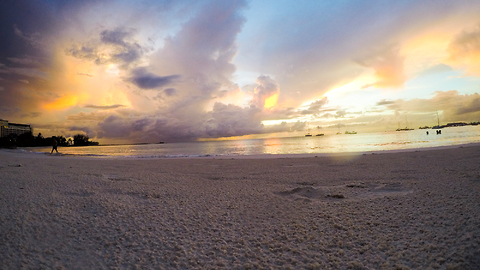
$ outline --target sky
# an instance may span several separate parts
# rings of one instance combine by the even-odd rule
[[[201,139],[291,136],[309,131],[323,133],[351,130],[362,132],[389,131],[405,127],[415,128],[451,122],[475,122],[480,120],[480,1],[295,1],[273,0],[244,1],[202,0],[197,1],[149,0],[140,1],[88,0],[9,0],[0,2],[0,118],[13,122],[33,125],[35,134],[72,136],[81,133],[102,143],[193,141]]]

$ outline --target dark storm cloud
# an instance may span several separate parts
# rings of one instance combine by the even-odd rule
[[[21,107],[21,111],[28,111],[33,108],[40,109],[39,100],[32,97],[42,95],[43,90],[37,84],[49,82],[49,69],[55,60],[53,54],[55,46],[48,46],[56,41],[58,32],[64,25],[66,11],[70,4],[65,1],[39,1],[19,0],[17,1],[0,1],[0,76],[3,80],[1,84],[5,91],[0,91],[0,107]],[[20,117],[18,113],[12,112],[6,115],[11,118]],[[28,81],[29,85],[24,84]]]
[[[43,51],[37,49],[43,42],[44,38],[52,32],[56,27],[55,13],[50,4],[43,1],[37,1],[20,0],[16,1],[2,1],[0,5],[0,61],[4,61],[6,58],[21,57],[26,54],[30,55],[34,54],[37,56],[46,56]]]
[[[181,77],[180,75],[158,76],[154,74],[149,72],[144,68],[138,68],[132,71],[132,76],[128,80],[140,88],[145,89],[154,89],[163,87],[171,84],[177,81]],[[168,94],[169,93],[175,92],[171,90],[167,90]]]

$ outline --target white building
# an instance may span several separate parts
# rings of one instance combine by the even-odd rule
[[[0,137],[7,137],[13,134],[18,135],[16,136],[21,135],[25,133],[32,133],[33,135],[33,130],[31,126],[26,124],[22,124],[10,123],[6,120],[4,120],[0,119]]]

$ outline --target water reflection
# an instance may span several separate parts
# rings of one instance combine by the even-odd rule
[[[124,145],[77,147],[59,147],[59,152],[65,154],[103,156],[166,157],[193,156],[242,155],[277,154],[327,153],[377,151],[414,148],[442,146],[469,143],[480,143],[480,126],[467,126],[444,129],[441,135],[426,135],[425,130],[399,131],[376,133],[360,133],[353,135],[332,135],[305,137],[275,138],[240,140],[174,143],[139,145]],[[39,152],[50,152],[50,147],[45,148],[27,148],[28,151]]]

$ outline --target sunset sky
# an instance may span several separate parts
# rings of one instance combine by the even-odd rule
[[[294,1],[272,0],[244,1],[124,1],[8,0],[0,2],[0,118],[11,122],[33,124],[35,134],[71,136],[80,132],[101,143],[179,141],[238,136],[288,136],[319,127],[322,133],[350,130],[365,131],[385,131],[407,126],[413,127],[437,125],[437,111],[441,123],[480,121],[480,1]]]

